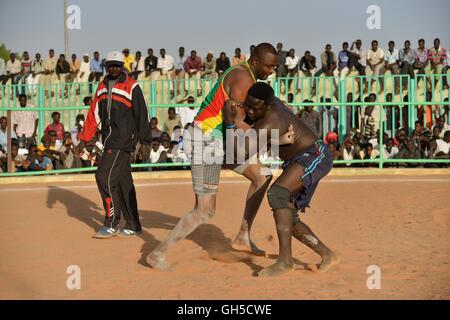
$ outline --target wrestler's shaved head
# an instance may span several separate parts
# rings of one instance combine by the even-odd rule
[[[277,59],[278,53],[276,49],[269,43],[259,43],[255,48],[248,62],[254,74],[256,79],[261,80],[266,80],[270,74],[272,74],[277,64]]]
[[[278,55],[278,53],[276,49],[269,43],[259,43],[255,48],[251,56],[252,57],[256,57],[261,59],[265,54],[270,53],[276,55]]]

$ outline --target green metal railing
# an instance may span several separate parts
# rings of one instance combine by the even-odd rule
[[[337,124],[333,118],[329,119],[331,128],[337,127],[339,142],[342,143],[350,127],[356,126],[354,114],[360,114],[362,108],[368,105],[378,105],[379,121],[379,134],[380,158],[365,160],[336,160],[335,164],[362,164],[373,163],[382,168],[385,163],[401,163],[434,164],[450,163],[448,159],[383,159],[383,132],[390,128],[390,135],[394,138],[397,128],[397,123],[408,125],[407,130],[411,133],[418,118],[419,106],[432,106],[431,109],[440,109],[440,114],[446,110],[446,123],[449,123],[450,110],[442,108],[449,105],[450,90],[444,88],[442,82],[444,75],[416,75],[414,79],[407,75],[367,76],[350,75],[342,79],[338,77],[309,77],[279,78],[268,81],[274,89],[276,96],[290,104],[296,112],[309,105],[321,108],[331,107],[337,113]],[[12,85],[0,86],[0,115],[6,115],[7,111],[24,111],[18,104],[17,93],[26,93],[35,108],[24,110],[37,111],[39,115],[38,140],[39,142],[47,124],[51,123],[51,112],[56,111],[61,112],[61,120],[67,132],[74,127],[76,115],[81,112],[86,112],[89,107],[83,105],[83,97],[92,95],[99,83],[63,83],[46,85]],[[197,107],[213,86],[216,80],[209,79],[146,80],[139,81],[148,103],[149,117],[158,117],[161,126],[165,121],[168,107]],[[85,168],[13,173],[1,173],[0,176],[39,175],[53,173],[68,173],[94,171],[95,167]],[[185,167],[190,163],[165,163],[147,164],[133,164],[132,168],[175,167]],[[375,95],[376,102],[364,102],[365,97],[371,93]],[[186,96],[194,96],[195,104],[187,104],[185,100]],[[389,109],[392,115],[388,121],[383,121]],[[435,122],[435,112],[431,112],[431,122]],[[385,101],[388,94],[392,94],[392,101]],[[350,122],[347,119],[347,112],[351,112]],[[327,131],[324,125],[323,131],[324,137]],[[426,126],[426,115],[422,118]],[[428,107],[423,107],[425,113]],[[450,77],[450,73],[444,76]]]

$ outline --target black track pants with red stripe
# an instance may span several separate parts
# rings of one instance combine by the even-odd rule
[[[112,149],[109,149],[104,152],[95,176],[96,177],[97,185],[101,195],[106,214],[104,222],[104,226],[110,228],[117,228],[122,214],[126,221],[125,228],[136,231],[140,231],[141,227],[139,219],[135,189],[131,173],[130,158],[130,153],[124,151]]]

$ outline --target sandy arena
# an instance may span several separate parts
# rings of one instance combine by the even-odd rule
[[[248,182],[240,178],[222,178],[219,192],[216,216],[169,250],[167,258],[176,270],[171,273],[162,273],[149,268],[144,258],[168,233],[193,204],[193,194],[190,179],[135,180],[143,230],[140,238],[98,240],[91,237],[103,222],[103,211],[95,182],[58,182],[0,185],[1,220],[0,247],[0,299],[450,299],[450,175],[427,176],[344,176],[332,175],[322,181],[313,200],[311,208],[302,218],[324,242],[341,256],[342,262],[325,274],[315,273],[305,268],[306,264],[319,263],[319,257],[299,242],[293,239],[293,253],[297,263],[296,270],[277,278],[257,278],[253,274],[274,262],[278,248],[278,242],[271,212],[265,199],[256,219],[253,230],[253,240],[259,247],[268,251],[269,257],[258,257],[232,250],[231,243],[240,224]],[[69,265],[78,265],[81,271],[81,290],[69,290],[66,286]],[[381,289],[367,289],[367,268],[372,265],[381,267]]]

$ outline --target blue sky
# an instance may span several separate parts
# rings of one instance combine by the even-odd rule
[[[411,1],[403,0],[342,0],[338,1],[250,0],[192,0],[188,1],[176,0],[153,1],[131,0],[69,0],[69,5],[74,4],[81,8],[81,30],[69,31],[70,52],[80,54],[99,50],[103,57],[110,50],[129,47],[133,53],[137,50],[145,52],[151,46],[159,56],[159,49],[164,47],[168,53],[175,56],[181,44],[188,51],[195,48],[202,57],[211,49],[216,56],[223,50],[230,56],[238,46],[247,54],[250,45],[265,41],[275,44],[281,40],[285,49],[295,48],[298,55],[309,49],[314,55],[319,56],[326,43],[331,43],[334,51],[338,51],[343,41],[351,42],[360,37],[367,48],[372,39],[378,39],[382,48],[386,48],[388,40],[394,40],[399,48],[406,39],[411,39],[413,47],[417,47],[417,40],[424,37],[427,47],[432,46],[433,39],[438,37],[448,50],[450,42],[450,0]],[[49,48],[54,48],[57,53],[64,52],[63,13],[63,0],[0,0],[0,43],[5,43],[9,49],[20,52],[27,50],[32,54],[39,51],[45,58]],[[366,26],[367,6],[377,4],[381,10],[381,30],[369,30]]]

